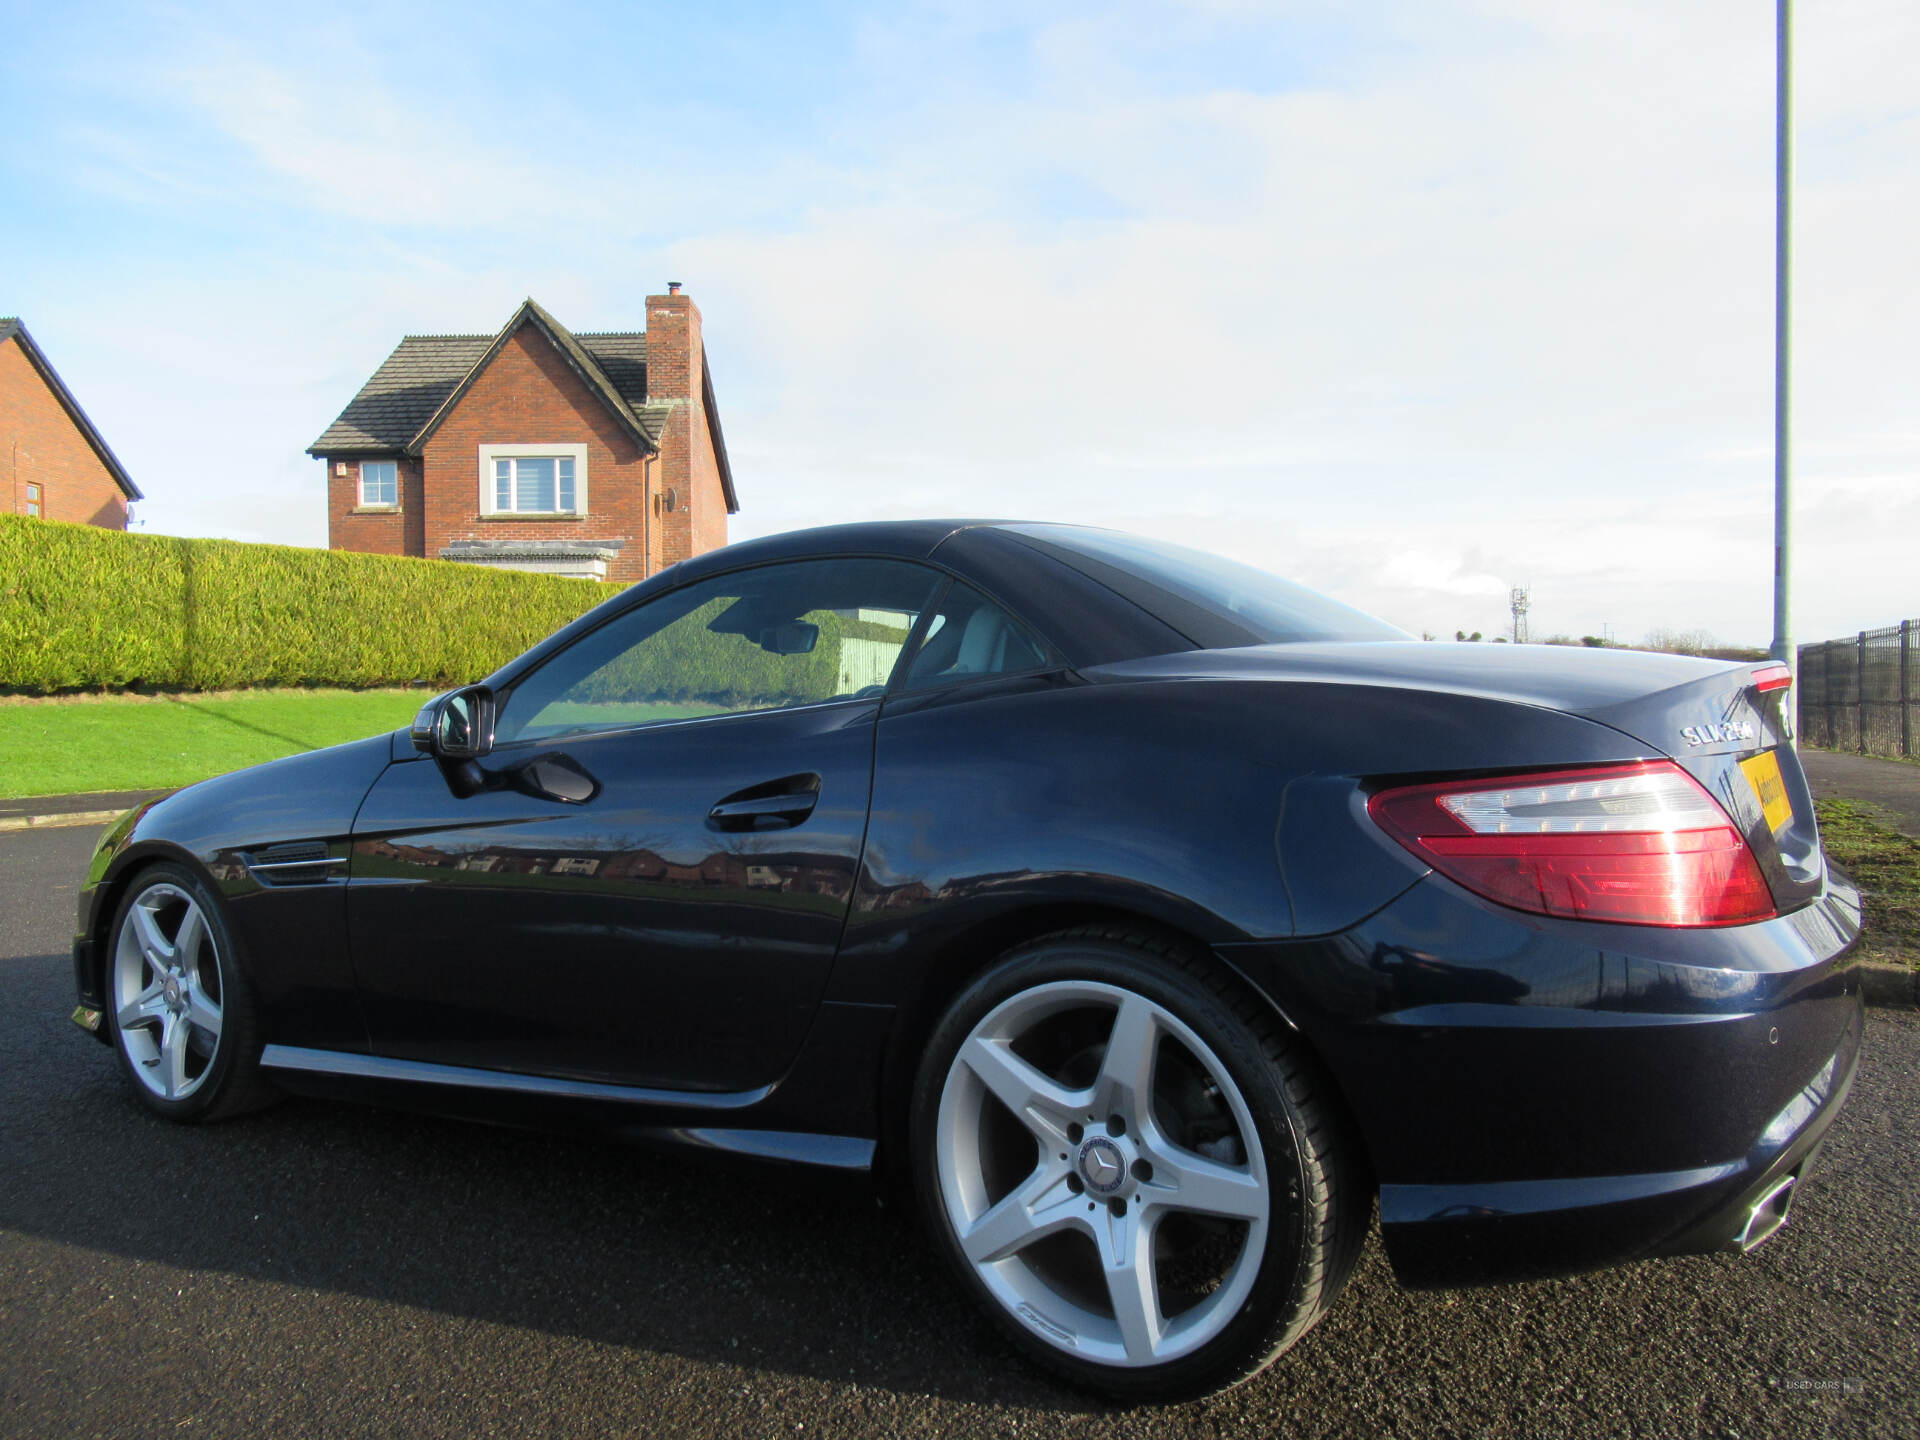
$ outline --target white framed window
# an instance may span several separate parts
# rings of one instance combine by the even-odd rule
[[[43,513],[42,490],[38,483],[29,482],[26,487],[26,514],[31,517],[41,517]]]
[[[588,513],[587,447],[583,444],[538,444],[530,445],[483,445],[478,447],[479,465],[480,511],[486,515],[533,514],[562,514],[583,515]]]
[[[364,507],[398,507],[397,461],[361,461],[359,468],[359,506]]]

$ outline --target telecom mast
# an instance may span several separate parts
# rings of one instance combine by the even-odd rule
[[[1529,643],[1528,625],[1529,591],[1528,587],[1512,587],[1510,594],[1510,608],[1512,616],[1512,641],[1516,644]]]

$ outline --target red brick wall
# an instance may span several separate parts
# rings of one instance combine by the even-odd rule
[[[328,481],[330,548],[393,555],[423,555],[424,503],[421,466],[418,459],[394,455],[398,465],[399,511],[384,511],[359,507],[359,459],[324,458]],[[335,473],[341,463],[347,467],[344,476]]]
[[[726,544],[727,513],[713,442],[702,401],[703,365],[702,318],[698,307],[684,293],[647,297],[648,399],[676,402],[662,436],[656,491],[663,496],[671,488],[677,503],[672,513],[660,511],[660,564],[671,564]]]
[[[655,509],[659,524],[658,563],[663,567],[687,558],[693,553],[690,523],[691,477],[689,459],[692,447],[690,398],[698,394],[701,317],[697,306],[684,294],[647,296],[647,388],[649,400],[673,403],[661,435],[656,487],[662,503]],[[675,508],[668,512],[664,507],[668,492],[674,495]]]
[[[33,365],[16,337],[0,343],[0,483],[0,500],[10,513],[27,514],[28,485],[39,485],[43,518],[124,530],[128,519],[125,493]]]
[[[658,485],[659,502],[656,509],[659,536],[657,548],[659,566],[671,565],[692,555],[689,456],[692,446],[690,435],[692,407],[681,403],[670,412],[661,434]],[[673,510],[665,509],[669,493],[673,499]]]
[[[704,403],[698,402],[692,406],[696,417],[694,445],[692,460],[693,479],[690,487],[692,498],[692,551],[695,555],[727,544],[729,516],[714,443]]]
[[[644,538],[650,458],[539,330],[528,324],[514,334],[429,441],[424,450],[424,553],[433,558],[453,540],[625,539],[627,544],[609,570],[609,579],[624,583],[645,578],[647,547]],[[481,444],[586,444],[588,515],[535,521],[481,515],[478,454]]]

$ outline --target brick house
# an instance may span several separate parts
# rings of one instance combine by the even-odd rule
[[[327,465],[330,548],[444,559],[622,582],[635,582],[674,562],[726,544],[728,516],[739,509],[703,345],[700,311],[676,284],[647,300],[645,332],[574,334],[529,298],[496,335],[407,336],[307,452]]]
[[[122,530],[127,526],[130,502],[144,498],[18,318],[0,318],[0,464],[8,512]]]

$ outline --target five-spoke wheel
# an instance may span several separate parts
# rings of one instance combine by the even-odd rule
[[[201,1119],[250,1107],[266,1095],[255,1076],[252,1012],[218,901],[200,878],[176,865],[159,865],[140,873],[123,897],[116,916],[107,963],[108,1003],[118,1050],[140,1100],[171,1119]]]
[[[1264,1022],[1204,961],[1129,932],[1084,932],[1058,937],[1010,956],[959,997],[937,1029],[921,1074],[916,1141],[934,1231],[966,1280],[1023,1348],[1080,1383],[1131,1398],[1167,1398],[1221,1388],[1256,1371],[1309,1326],[1345,1277],[1358,1227],[1334,1127],[1276,1025]]]
[[[1169,1008],[1117,986],[1060,980],[1023,991],[995,1007],[968,1035],[947,1078],[941,1104],[938,1151],[942,1196],[962,1249],[989,1290],[1049,1335],[1072,1335],[1080,1354],[1138,1367],[1186,1353],[1218,1333],[1246,1298],[1263,1253],[1270,1211],[1266,1167],[1246,1106],[1218,1057]],[[1156,1277],[1157,1243],[1164,1221],[1183,1215],[1213,1219],[1228,1242],[1205,1295],[1175,1315],[1169,1312]],[[1019,1043],[1046,1035],[1049,1025],[1082,1009],[1111,1019],[1095,1075],[1086,1084],[1063,1083],[1020,1054]],[[1090,1306],[1051,1270],[1037,1241],[1069,1234],[1091,1243],[1100,1263],[1104,1307]],[[1168,1077],[1158,1098],[1154,1091],[1163,1049],[1213,1101],[1206,1138],[1195,1138],[1189,1119],[1170,1098],[1177,1082]],[[1011,1115],[1034,1142],[1035,1164],[999,1194],[991,1148],[1005,1145],[1001,1115]]]
[[[144,888],[122,917],[113,955],[113,1001],[120,1044],[136,1078],[155,1095],[167,1100],[186,1100],[206,1082],[219,1046],[222,1025],[220,960],[203,911],[193,896],[172,883],[156,883]]]

